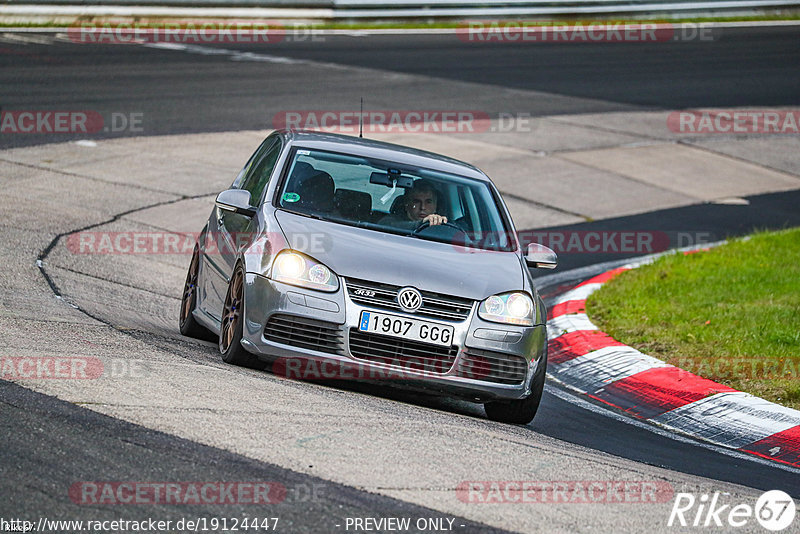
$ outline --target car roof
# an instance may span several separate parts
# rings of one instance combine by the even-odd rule
[[[480,169],[468,163],[452,158],[438,154],[401,145],[364,138],[332,133],[304,130],[280,130],[276,131],[291,145],[340,152],[390,161],[456,174],[488,182],[492,182]]]

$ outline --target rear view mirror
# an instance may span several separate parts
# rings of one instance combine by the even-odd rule
[[[217,196],[215,201],[216,205],[222,209],[251,217],[256,214],[256,209],[250,205],[251,200],[251,196],[249,191],[241,189],[230,189],[222,192]]]
[[[396,186],[401,188],[408,189],[413,186],[413,179],[407,176],[402,176],[398,174],[392,174],[377,172],[372,172],[370,178],[370,183],[380,185],[384,185],[388,187],[392,187],[394,181],[396,181]]]
[[[554,269],[557,265],[557,254],[551,249],[537,243],[530,243],[527,248],[527,252],[525,256],[525,261],[529,267],[537,268]]]

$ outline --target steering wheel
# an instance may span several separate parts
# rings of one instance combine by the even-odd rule
[[[464,243],[471,245],[475,243],[468,235],[464,229],[455,224],[450,222],[446,222],[434,226],[437,227],[444,226],[449,227],[457,231],[456,235],[463,234]],[[418,234],[431,226],[430,222],[424,220],[410,235],[414,236]]]
[[[430,221],[423,221],[412,233],[411,235],[415,235],[427,228],[431,226]],[[450,222],[440,223],[440,224],[435,226],[447,226],[455,229],[458,231],[463,233],[464,231],[463,229]]]

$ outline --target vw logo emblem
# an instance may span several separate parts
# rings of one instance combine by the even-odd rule
[[[412,287],[407,287],[399,290],[397,297],[397,301],[403,311],[410,313],[416,312],[423,304],[422,297],[419,291]]]

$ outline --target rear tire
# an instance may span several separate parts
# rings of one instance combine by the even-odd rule
[[[219,349],[224,362],[239,366],[254,368],[263,368],[264,364],[259,361],[257,357],[245,350],[241,343],[243,335],[244,311],[244,273],[242,268],[239,264],[235,269],[227,291],[220,328],[219,343]]]
[[[503,423],[526,425],[532,421],[537,413],[543,392],[546,374],[547,356],[546,351],[531,384],[532,391],[531,395],[523,399],[503,402],[499,401],[493,401],[485,403],[484,407],[487,417],[491,420]]]
[[[181,305],[179,320],[179,329],[181,334],[189,337],[212,341],[216,340],[214,334],[206,328],[197,322],[192,312],[196,309],[200,259],[199,252],[199,247],[195,246],[185,282]]]

